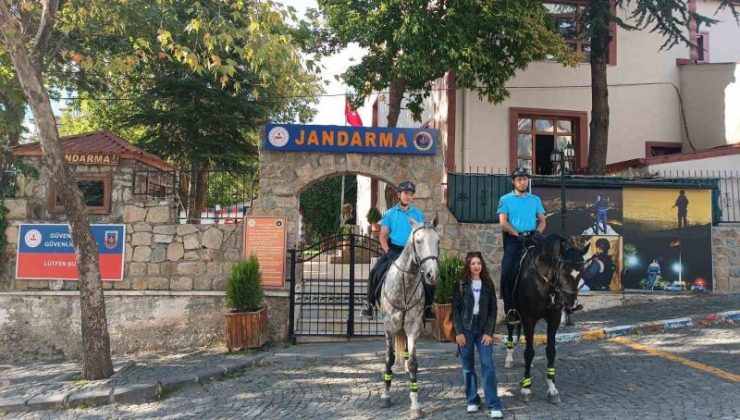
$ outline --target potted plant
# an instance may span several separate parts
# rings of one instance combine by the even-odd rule
[[[268,338],[268,327],[267,308],[263,304],[263,291],[261,285],[261,274],[256,256],[252,255],[245,261],[240,261],[234,265],[226,289],[226,305],[233,310],[225,316],[225,331],[227,347],[229,351],[233,349],[254,348],[260,347],[266,343]]]
[[[373,207],[369,209],[366,217],[368,222],[370,225],[370,232],[380,232],[380,227],[379,222],[382,218],[382,215],[377,207]]]
[[[452,300],[455,288],[456,288],[462,275],[464,263],[460,258],[453,256],[443,254],[438,261],[440,276],[435,288],[434,305],[435,318],[432,323],[433,337],[439,341],[448,341],[443,331],[442,327],[444,319],[452,312]]]

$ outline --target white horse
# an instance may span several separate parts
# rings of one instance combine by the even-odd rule
[[[421,224],[411,219],[412,231],[402,253],[388,270],[382,289],[380,300],[380,311],[384,318],[384,324],[386,344],[385,374],[384,375],[385,389],[381,397],[382,407],[390,407],[390,390],[392,378],[392,367],[395,363],[394,344],[394,335],[403,329],[407,338],[407,354],[403,355],[408,358],[406,368],[410,375],[410,396],[411,402],[410,415],[413,419],[423,416],[418,400],[416,344],[422,328],[424,304],[424,288],[422,282],[433,286],[439,277],[438,259],[439,253],[439,237],[436,231],[437,216],[431,224]]]

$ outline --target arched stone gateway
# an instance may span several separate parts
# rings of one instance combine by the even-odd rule
[[[445,205],[442,188],[444,169],[444,156],[440,153],[430,156],[377,155],[353,153],[341,154],[337,153],[329,154],[314,152],[303,153],[277,152],[262,149],[260,153],[260,193],[252,212],[253,215],[284,216],[288,218],[289,228],[288,245],[296,244],[298,232],[298,211],[300,194],[311,185],[336,175],[353,174],[368,176],[397,186],[402,180],[410,180],[418,186],[414,205],[421,209],[427,218],[432,218],[436,212],[442,223],[454,220]],[[451,249],[453,243],[444,243],[442,248]]]

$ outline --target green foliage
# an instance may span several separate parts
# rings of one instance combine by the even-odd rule
[[[259,263],[256,256],[252,255],[245,261],[240,261],[233,266],[231,276],[229,279],[226,290],[226,301],[227,307],[235,309],[238,312],[251,312],[259,310],[262,306],[263,300],[263,291],[261,285],[261,275],[259,267]]]
[[[526,67],[529,62],[550,57],[564,63],[575,64],[575,56],[552,29],[541,0],[506,0],[443,2],[432,0],[376,0],[361,2],[350,0],[319,0],[318,5],[327,27],[331,29],[337,44],[357,43],[368,51],[361,62],[349,68],[343,76],[345,82],[355,90],[353,101],[357,105],[375,91],[382,91],[395,86],[408,93],[406,106],[416,119],[420,119],[423,100],[430,95],[433,82],[451,70],[455,72],[457,87],[477,90],[480,97],[493,102],[499,102],[509,96],[504,85],[517,71]]]
[[[303,192],[300,197],[300,207],[303,212],[303,219],[305,223],[305,233],[308,243],[314,243],[327,236],[335,234],[340,221],[341,207],[341,176],[336,176],[312,185]],[[357,198],[357,185],[356,176],[350,175],[345,175],[345,188],[344,203],[355,203]]]
[[[462,277],[464,264],[463,260],[457,257],[443,254],[439,260],[439,265],[440,277],[438,282],[435,287],[435,291],[434,302],[441,304],[448,304],[452,302],[454,291]]]
[[[371,208],[370,208],[367,214],[367,219],[368,223],[372,224],[376,224],[377,223],[382,219],[382,215],[378,208],[374,207]]]
[[[4,170],[0,172],[0,263],[4,263],[5,253],[4,251],[7,244],[7,238],[5,233],[7,228],[6,211],[3,203],[5,199],[14,197],[17,189],[17,180],[18,176],[23,176],[36,179],[38,176],[38,170],[34,167],[24,164],[20,161],[14,160],[12,164]]]

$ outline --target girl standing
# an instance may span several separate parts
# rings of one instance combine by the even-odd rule
[[[477,392],[478,385],[474,362],[475,347],[479,354],[485,399],[492,418],[503,418],[501,402],[497,394],[497,383],[493,358],[493,334],[497,311],[497,305],[495,287],[490,277],[485,263],[480,252],[471,252],[466,255],[463,271],[463,278],[455,289],[452,305],[454,327],[457,332],[456,341],[459,347],[463,374],[468,413],[478,412],[480,405],[480,397]]]

